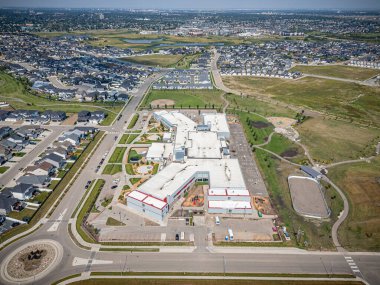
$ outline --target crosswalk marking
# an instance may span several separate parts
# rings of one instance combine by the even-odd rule
[[[350,268],[354,274],[359,274],[359,273],[361,274],[360,270],[353,259],[349,256],[346,256],[344,257],[346,261],[350,267]]]

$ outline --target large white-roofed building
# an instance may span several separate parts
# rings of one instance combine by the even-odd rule
[[[251,198],[249,192],[246,188],[238,160],[225,155],[225,151],[228,147],[226,140],[230,137],[226,117],[222,114],[203,114],[204,125],[198,125],[192,120],[178,111],[159,111],[154,113],[153,117],[160,122],[172,132],[174,138],[172,143],[153,143],[147,152],[147,161],[165,162],[166,166],[154,176],[139,186],[137,190],[133,191],[127,195],[127,204],[135,210],[146,214],[151,218],[162,221],[177,200],[197,181],[209,182],[208,201],[207,209],[213,213],[252,213]]]

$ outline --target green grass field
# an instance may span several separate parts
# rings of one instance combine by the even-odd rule
[[[31,209],[26,208],[19,212],[13,211],[12,211],[7,215],[11,218],[13,218],[19,220],[23,220],[24,218],[28,218],[30,220],[32,218],[36,211]]]
[[[134,173],[132,164],[129,163],[125,165],[126,170],[127,174],[132,175],[136,174]]]
[[[266,141],[269,136],[274,130],[274,126],[264,119],[254,114],[250,114],[245,112],[237,112],[237,114],[245,132],[248,142],[252,144],[260,144],[266,142]],[[264,122],[268,124],[268,126],[264,128],[256,128],[249,124],[249,121],[258,122]]]
[[[9,102],[14,109],[33,109],[41,111],[49,110],[60,111],[64,111],[67,113],[76,113],[83,110],[93,111],[102,110],[107,113],[107,118],[102,123],[102,125],[107,125],[111,123],[122,108],[124,104],[120,103],[113,104],[109,103],[94,102],[90,103],[76,102],[68,102],[49,100],[43,97],[34,95],[28,92],[22,84],[16,79],[2,71],[0,71],[0,100]]]
[[[122,222],[115,219],[111,217],[108,217],[107,222],[106,220],[106,225],[111,226],[124,226],[126,225]]]
[[[176,63],[174,67],[178,69],[189,69],[192,62],[199,57],[200,54],[195,54],[191,55],[187,55],[183,57]]]
[[[107,164],[104,169],[102,173],[102,174],[111,175],[112,175],[122,172],[122,165],[118,164]]]
[[[211,108],[213,104],[216,109],[222,106],[223,102],[220,97],[223,92],[216,90],[151,90],[145,97],[142,106],[145,107],[149,107],[152,101],[160,99],[167,99],[175,101],[175,108],[192,108],[206,108],[204,107]],[[153,109],[157,106],[152,105]]]
[[[245,94],[267,97],[271,97],[277,100],[297,106],[301,108],[308,108],[323,112],[332,115],[336,115],[342,118],[356,122],[371,123],[380,126],[380,104],[377,103],[380,101],[380,88],[365,86],[354,83],[345,82],[308,77],[297,80],[271,79],[263,78],[241,77],[224,77],[223,80],[226,86],[232,89],[241,91]]]
[[[380,251],[380,197],[379,193],[380,187],[380,158],[377,158],[370,163],[364,162],[360,163],[337,166],[329,169],[328,175],[332,181],[336,183],[345,193],[350,203],[349,215],[339,229],[339,240],[343,247],[349,250],[356,251]]]
[[[138,56],[123,58],[122,60],[130,62],[139,64],[152,66],[167,67],[174,66],[181,60],[183,56],[181,55],[170,55],[160,54],[156,54],[154,55],[150,55]]]
[[[308,149],[313,158],[318,161],[325,163],[335,162],[373,155],[375,150],[375,145],[380,137],[380,131],[376,129],[358,127],[352,124],[335,120],[331,120],[323,119],[323,117],[319,117],[315,118],[310,118],[296,128],[300,135],[301,141]]]
[[[122,163],[123,157],[126,150],[126,147],[116,147],[108,162],[111,163]]]
[[[128,129],[132,129],[136,124],[139,118],[139,114],[137,113],[133,115],[133,117],[128,126]]]
[[[291,71],[298,71],[303,73],[335,77],[340,78],[358,80],[365,80],[370,78],[380,73],[380,70],[356,67],[340,65],[315,66],[307,66],[299,65],[292,68]]]

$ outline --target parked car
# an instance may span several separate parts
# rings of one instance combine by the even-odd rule
[[[11,225],[11,227],[15,227],[21,224],[18,222],[13,222]]]
[[[117,185],[114,185],[110,188],[113,189],[117,188]]]
[[[1,225],[5,222],[6,218],[5,216],[1,215],[0,216],[0,225]]]

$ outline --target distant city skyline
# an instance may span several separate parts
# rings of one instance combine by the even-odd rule
[[[380,10],[380,0],[321,0],[317,1],[297,0],[290,0],[286,1],[280,0],[270,0],[266,1],[258,0],[194,0],[190,1],[170,0],[164,0],[160,1],[154,0],[135,1],[125,0],[83,0],[81,1],[75,0],[55,1],[47,0],[0,0],[0,7],[51,8],[114,8],[137,9],[188,9],[211,10],[253,9],[276,9],[280,10],[305,9],[331,9],[354,10]]]

